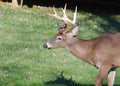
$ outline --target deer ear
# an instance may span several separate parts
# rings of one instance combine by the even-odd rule
[[[72,30],[66,34],[66,36],[71,37],[72,37],[76,36],[79,31],[79,27],[78,26],[74,28]]]
[[[76,27],[70,32],[72,36],[76,36],[79,31],[79,27],[78,26]]]

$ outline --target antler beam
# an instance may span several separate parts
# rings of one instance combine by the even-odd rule
[[[57,13],[54,6],[53,5],[54,13],[55,14],[48,14],[48,15],[56,18],[62,21],[66,24],[68,24],[68,23],[73,26],[77,25],[75,24],[76,22],[76,18],[77,10],[77,6],[76,6],[74,15],[73,20],[71,20],[67,17],[66,13],[66,9],[67,5],[65,4],[64,10],[62,7],[63,15],[63,17],[60,17]]]

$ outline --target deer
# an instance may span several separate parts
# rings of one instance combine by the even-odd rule
[[[98,71],[98,75],[95,82],[95,86],[102,86],[104,79],[107,78],[107,86],[113,86],[114,84],[115,77],[116,71],[116,69],[120,67],[120,34],[119,32],[113,33],[105,33],[97,37],[91,39],[85,40],[81,38],[77,37],[77,35],[80,30],[79,26],[77,26],[76,21],[77,10],[77,6],[76,6],[73,18],[73,20],[71,20],[67,17],[66,12],[66,4],[64,8],[62,8],[63,16],[62,18],[56,11],[54,6],[53,8],[54,12],[54,14],[48,14],[48,16],[55,18],[61,21],[62,21],[65,26],[59,27],[58,33],[50,40],[43,45],[44,48],[47,49],[51,49],[64,48],[66,49],[75,56],[84,61],[94,66]]]

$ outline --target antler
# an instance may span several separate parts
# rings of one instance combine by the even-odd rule
[[[67,7],[66,3],[64,9],[62,8],[63,13],[63,17],[60,17],[57,13],[54,6],[53,5],[54,13],[55,14],[48,14],[48,15],[56,18],[62,21],[66,24],[69,24],[73,27],[71,27],[66,30],[65,30],[64,34],[65,33],[69,31],[75,26],[76,26],[76,18],[77,10],[77,6],[76,6],[74,15],[73,20],[71,20],[67,17],[66,12],[66,5]]]

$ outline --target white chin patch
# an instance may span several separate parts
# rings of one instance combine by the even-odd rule
[[[47,42],[46,45],[47,43],[47,48],[52,48],[52,45]]]

